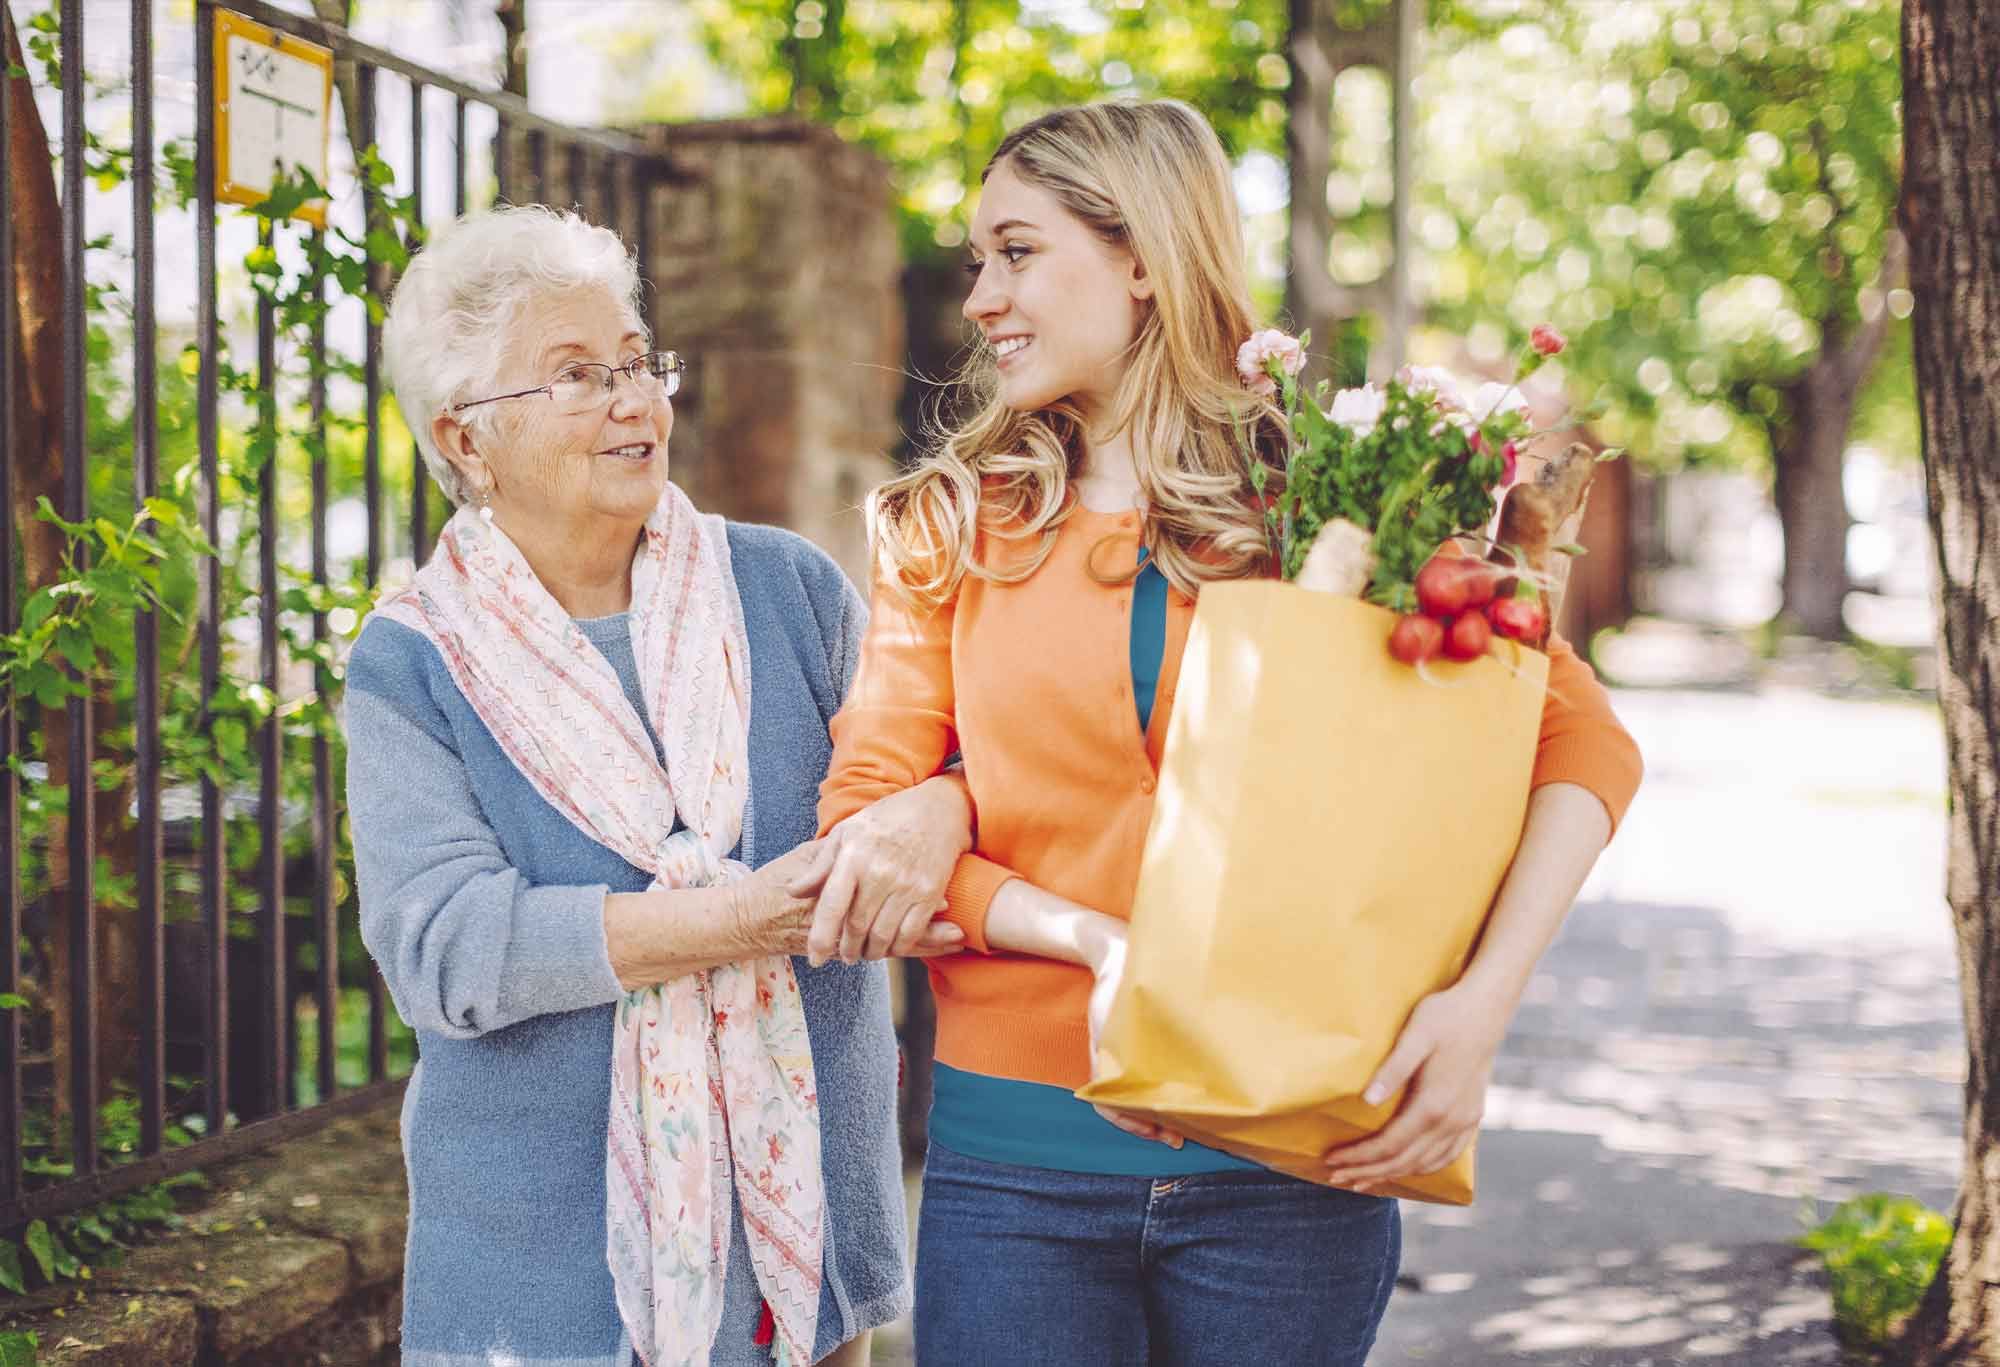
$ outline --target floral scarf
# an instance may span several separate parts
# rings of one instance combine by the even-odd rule
[[[671,483],[647,522],[632,568],[632,639],[646,711],[666,756],[664,770],[612,667],[550,595],[505,533],[465,508],[454,515],[414,584],[379,609],[434,642],[455,682],[509,758],[543,798],[586,834],[654,877],[653,888],[694,888],[732,882],[749,871],[728,856],[740,838],[748,789],[749,651],[722,518],[701,515]],[[717,967],[622,996],[616,1011],[607,1161],[607,1252],[622,1320],[647,1367],[705,1363],[720,1326],[734,1184],[759,1288],[775,1323],[780,1363],[810,1363],[822,1283],[823,1195],[816,1083],[801,1000],[790,959],[781,955]]]

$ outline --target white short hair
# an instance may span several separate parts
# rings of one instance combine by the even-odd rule
[[[638,266],[616,233],[574,214],[533,205],[499,208],[446,225],[411,260],[395,289],[382,334],[383,356],[393,393],[429,472],[453,505],[463,503],[467,493],[462,477],[438,449],[431,434],[432,421],[454,403],[482,398],[493,388],[520,317],[530,306],[588,286],[605,289],[638,319],[640,315]],[[483,424],[494,409],[484,406],[467,414],[468,425]]]

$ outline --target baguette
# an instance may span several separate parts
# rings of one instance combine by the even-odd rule
[[[1505,566],[1526,569],[1544,592],[1548,629],[1557,617],[1573,557],[1556,551],[1573,534],[1583,511],[1597,463],[1596,452],[1579,441],[1543,466],[1531,481],[1519,484],[1507,492],[1501,509],[1495,546],[1487,559]],[[1511,590],[1511,583],[1500,586],[1503,594]]]

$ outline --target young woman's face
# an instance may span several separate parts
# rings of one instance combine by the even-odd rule
[[[1067,397],[1087,414],[1102,410],[1121,381],[1152,287],[1128,250],[1108,244],[1061,205],[1052,194],[1017,177],[1010,159],[996,167],[985,182],[970,237],[972,286],[962,312],[979,327],[996,354],[1000,400],[1014,410],[1039,410]]]

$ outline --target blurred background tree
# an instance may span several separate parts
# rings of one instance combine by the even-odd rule
[[[1783,610],[1797,629],[1827,639],[1842,637],[1848,524],[1841,469],[1858,414],[1915,447],[1907,356],[1909,298],[1891,218],[1899,184],[1900,136],[1895,0],[1808,5],[1792,0],[1695,0],[1610,6],[1548,5],[1499,32],[1447,47],[1426,70],[1419,97],[1428,108],[1421,240],[1434,257],[1426,289],[1431,322],[1466,336],[1490,358],[1537,320],[1551,317],[1576,340],[1569,373],[1609,400],[1608,434],[1662,465],[1722,461],[1769,469],[1784,537]],[[1899,363],[1869,389],[1892,335]]]

